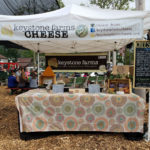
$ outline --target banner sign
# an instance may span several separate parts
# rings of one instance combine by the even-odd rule
[[[28,41],[35,40],[33,41],[40,40],[52,40],[56,39],[60,40],[64,39],[69,40],[97,40],[112,39],[116,39],[141,38],[143,34],[143,20],[137,18],[135,19],[114,20],[102,21],[93,21],[78,20],[73,19],[69,20],[67,19],[63,19],[63,22],[58,20],[53,22],[53,21],[44,20],[36,21],[36,20],[31,22],[30,20],[26,21],[18,22],[1,22],[0,25],[0,39],[3,40],[26,40],[24,41],[30,40]]]
[[[136,41],[135,44],[135,62],[134,79],[134,87],[137,88],[150,88],[150,41]]]
[[[80,56],[82,55],[78,56],[71,55],[69,56],[46,56],[46,66],[48,66],[48,65],[52,67],[52,69],[57,70],[97,70],[104,71],[106,70],[107,56],[105,55],[95,56],[97,55],[89,56]]]

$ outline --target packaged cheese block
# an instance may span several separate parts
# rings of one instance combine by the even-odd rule
[[[100,65],[99,68],[100,71],[106,71],[106,69],[105,65]]]

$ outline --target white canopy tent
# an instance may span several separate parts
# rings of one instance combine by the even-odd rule
[[[41,14],[26,16],[10,16],[0,15],[0,40],[8,40],[23,46],[37,52],[38,50],[42,53],[71,53],[98,52],[111,51],[115,49],[113,48],[119,49],[123,47],[136,39],[141,39],[143,36],[143,31],[150,28],[150,13],[147,12],[137,11],[111,10],[90,8],[81,6],[72,5],[61,9],[51,12]],[[116,40],[117,44],[114,44]]]
[[[72,5],[61,9],[51,12],[41,14],[26,16],[12,16],[0,15],[0,40],[7,40],[11,41],[36,52],[47,53],[76,53],[99,52],[105,52],[112,51],[115,49],[119,49],[132,42],[137,39],[143,39],[143,35],[150,29],[150,12],[138,11],[111,10],[90,8],[81,6]]]
[[[99,52],[105,52],[112,51],[115,49],[119,49],[130,43],[136,39],[142,39],[143,35],[143,31],[145,31],[150,28],[150,12],[136,11],[112,10],[100,9],[96,9],[80,6],[75,5],[71,5],[61,9],[51,12],[41,14],[25,16],[12,16],[0,15],[0,40],[7,40],[11,41],[36,52],[45,53],[76,53]]]

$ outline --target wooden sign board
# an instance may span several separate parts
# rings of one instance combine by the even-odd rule
[[[150,41],[143,40],[145,41],[135,41],[134,46],[134,67],[135,65],[134,74],[133,87],[136,88],[150,88]]]
[[[127,65],[123,65],[125,66],[113,66],[113,74],[116,75],[118,74],[123,75],[128,75],[130,71],[130,67]]]

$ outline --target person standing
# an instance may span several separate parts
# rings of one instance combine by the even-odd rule
[[[19,88],[23,88],[27,86],[26,85],[27,80],[25,74],[24,68],[22,68],[21,71],[21,73],[19,77],[19,82],[18,86]]]
[[[29,87],[32,88],[37,88],[38,86],[38,84],[37,75],[35,71],[33,71],[30,76],[31,76],[29,82]]]
[[[19,68],[16,72],[16,78],[17,82],[19,82],[19,78],[21,75],[21,68]]]

